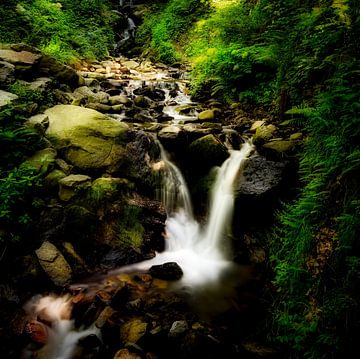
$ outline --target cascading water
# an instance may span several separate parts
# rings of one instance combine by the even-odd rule
[[[74,321],[70,319],[72,306],[70,296],[57,297],[53,296],[36,296],[24,308],[33,318],[31,323],[37,327],[37,335],[42,335],[43,340],[46,344],[42,350],[42,357],[48,359],[67,359],[72,358],[79,340],[90,335],[95,335],[99,336],[100,332],[95,326],[82,330],[75,330],[74,325]],[[27,357],[25,350],[23,357]],[[31,353],[28,355],[32,358]]]
[[[165,251],[156,255],[153,259],[121,268],[117,272],[136,270],[148,270],[151,266],[171,262],[177,262],[183,271],[183,277],[174,285],[178,288],[185,289],[192,293],[202,291],[207,287],[217,286],[219,281],[223,279],[223,275],[233,270],[235,265],[231,260],[226,239],[229,233],[234,205],[234,184],[246,160],[253,150],[253,144],[249,141],[244,144],[239,151],[230,150],[230,157],[226,160],[218,171],[217,178],[212,192],[209,217],[207,224],[202,228],[199,222],[194,218],[191,204],[189,191],[179,169],[168,160],[164,150],[162,150],[162,159],[165,165],[164,198],[168,214],[166,225]]]

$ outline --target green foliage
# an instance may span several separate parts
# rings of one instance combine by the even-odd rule
[[[143,245],[144,228],[140,222],[139,217],[141,213],[141,209],[132,205],[128,205],[124,207],[122,215],[118,221],[117,230],[117,235],[118,239],[116,243],[122,248],[133,248],[138,249]]]
[[[106,0],[88,0],[76,1],[62,0],[55,2],[48,0],[26,0],[18,2],[10,0],[5,0],[5,3],[0,5],[0,15],[4,13],[5,22],[0,25],[0,41],[7,42],[16,42],[23,41],[39,47],[43,52],[63,62],[72,62],[81,57],[92,59],[102,57],[108,54],[108,50],[114,42],[114,33],[112,27],[116,20],[115,14],[110,11],[110,2]]]
[[[144,41],[150,41],[151,47],[156,59],[168,63],[176,62],[180,57],[178,44],[185,40],[186,30],[188,30],[200,15],[206,12],[208,5],[208,0],[171,0],[164,4],[157,6],[152,15],[148,17],[140,28],[137,37],[137,42],[143,46]]]

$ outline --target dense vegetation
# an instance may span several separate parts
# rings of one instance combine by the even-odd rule
[[[272,237],[270,249],[278,294],[272,310],[273,314],[271,338],[292,347],[292,357],[320,358],[341,356],[355,348],[355,333],[358,328],[359,312],[358,307],[360,256],[358,239],[360,226],[359,175],[359,108],[359,54],[360,18],[358,3],[350,0],[288,1],[220,1],[196,2],[188,0],[171,0],[158,8],[154,15],[147,19],[139,33],[141,41],[147,36],[151,37],[152,55],[163,61],[173,62],[183,56],[193,64],[193,94],[200,94],[206,91],[227,101],[236,101],[253,106],[262,106],[279,118],[282,126],[294,126],[307,133],[308,137],[300,160],[301,192],[295,201],[286,205],[278,217],[279,225]],[[195,10],[201,17],[183,16]]]
[[[102,0],[84,0],[80,1],[62,0],[58,1],[44,0],[26,0],[22,1],[8,0],[2,0],[0,8],[0,42],[10,43],[22,41],[38,47],[45,53],[65,62],[73,62],[82,57],[94,59],[107,55],[114,45],[114,24],[119,20],[117,15],[111,11],[111,2]]]

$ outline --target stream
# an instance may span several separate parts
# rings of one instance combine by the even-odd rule
[[[129,317],[129,305],[138,319],[140,313],[133,301],[150,302],[154,299],[143,299],[160,291],[165,298],[160,307],[166,303],[168,294],[170,303],[174,300],[171,296],[182,298],[185,307],[190,306],[180,318],[197,316],[206,322],[232,307],[237,295],[236,288],[249,279],[249,270],[232,261],[231,231],[235,197],[235,189],[248,158],[254,153],[255,149],[251,141],[238,139],[239,147],[233,149],[231,135],[225,134],[224,138],[228,153],[227,157],[217,171],[209,198],[206,218],[199,220],[195,216],[189,188],[179,167],[172,160],[162,144],[161,132],[176,134],[190,125],[201,134],[207,129],[198,120],[202,105],[192,101],[188,93],[186,72],[175,68],[152,67],[149,63],[138,64],[133,60],[120,59],[110,66],[119,69],[127,65],[126,73],[107,77],[106,81],[111,93],[129,98],[140,107],[137,118],[154,118],[153,122],[129,122],[129,126],[152,133],[156,128],[161,157],[156,166],[162,177],[161,199],[167,215],[164,232],[165,250],[156,254],[154,258],[114,269],[105,274],[91,278],[83,283],[77,283],[70,286],[70,293],[63,295],[37,295],[24,306],[28,316],[27,332],[39,342],[44,344],[39,350],[32,345],[22,352],[24,358],[68,359],[87,356],[79,355],[79,343],[89,338],[96,343],[91,346],[93,352],[89,357],[107,357],[108,354],[101,354],[110,332],[106,328],[115,308],[122,312],[114,303],[124,287],[128,288],[126,296],[136,299],[128,301],[125,317]],[[144,324],[141,335],[130,325],[129,333],[120,335],[129,337],[121,341],[137,343],[151,324]],[[166,272],[167,268],[175,272],[176,277],[163,280],[155,280],[148,276],[158,269]],[[117,121],[128,122],[132,109],[124,107],[116,113],[108,114]],[[157,336],[157,316],[162,314],[153,314],[150,335]],[[207,328],[210,345],[221,343]],[[95,310],[100,292],[107,304]],[[178,320],[170,329],[170,337],[175,324],[188,328],[185,320]],[[182,335],[174,334],[174,338],[183,342]],[[209,324],[194,324],[203,330]],[[167,358],[169,352],[164,352],[158,357]],[[113,358],[136,358],[118,355]],[[86,78],[87,71],[83,68],[82,75]],[[108,65],[104,70],[107,75],[110,71]],[[88,319],[91,309],[96,312]],[[84,303],[91,306],[84,311]],[[145,309],[146,317],[152,309]],[[186,354],[190,358],[194,354]],[[133,329],[137,334],[131,334]]]

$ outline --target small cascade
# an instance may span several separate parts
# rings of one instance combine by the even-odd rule
[[[121,268],[112,273],[117,273],[135,270],[148,270],[151,266],[171,262],[177,262],[183,271],[183,278],[174,285],[180,289],[185,289],[193,293],[203,289],[207,286],[217,286],[224,273],[232,271],[235,265],[231,260],[228,245],[226,240],[230,230],[234,203],[234,185],[246,160],[254,149],[250,141],[245,143],[239,151],[230,150],[230,156],[219,169],[211,198],[209,218],[204,228],[194,217],[191,205],[189,191],[179,169],[169,161],[164,150],[162,148],[162,159],[165,164],[164,193],[165,205],[168,210],[168,216],[166,223],[165,251],[156,255],[153,259]]]
[[[60,297],[52,296],[36,296],[26,304],[25,309],[33,319],[28,326],[36,326],[35,335],[42,337],[42,341],[46,343],[42,350],[42,357],[48,359],[67,359],[72,358],[77,346],[79,340],[91,335],[100,336],[99,330],[95,326],[81,330],[76,330],[74,326],[74,322],[71,318],[72,305],[70,296],[64,296]],[[32,329],[28,327],[28,331],[31,333]],[[23,357],[26,357],[25,352]]]
[[[134,39],[135,35],[135,31],[136,27],[135,22],[129,17],[127,17],[127,26],[123,31],[121,35],[121,39],[117,42],[115,51],[119,51],[129,40]]]

